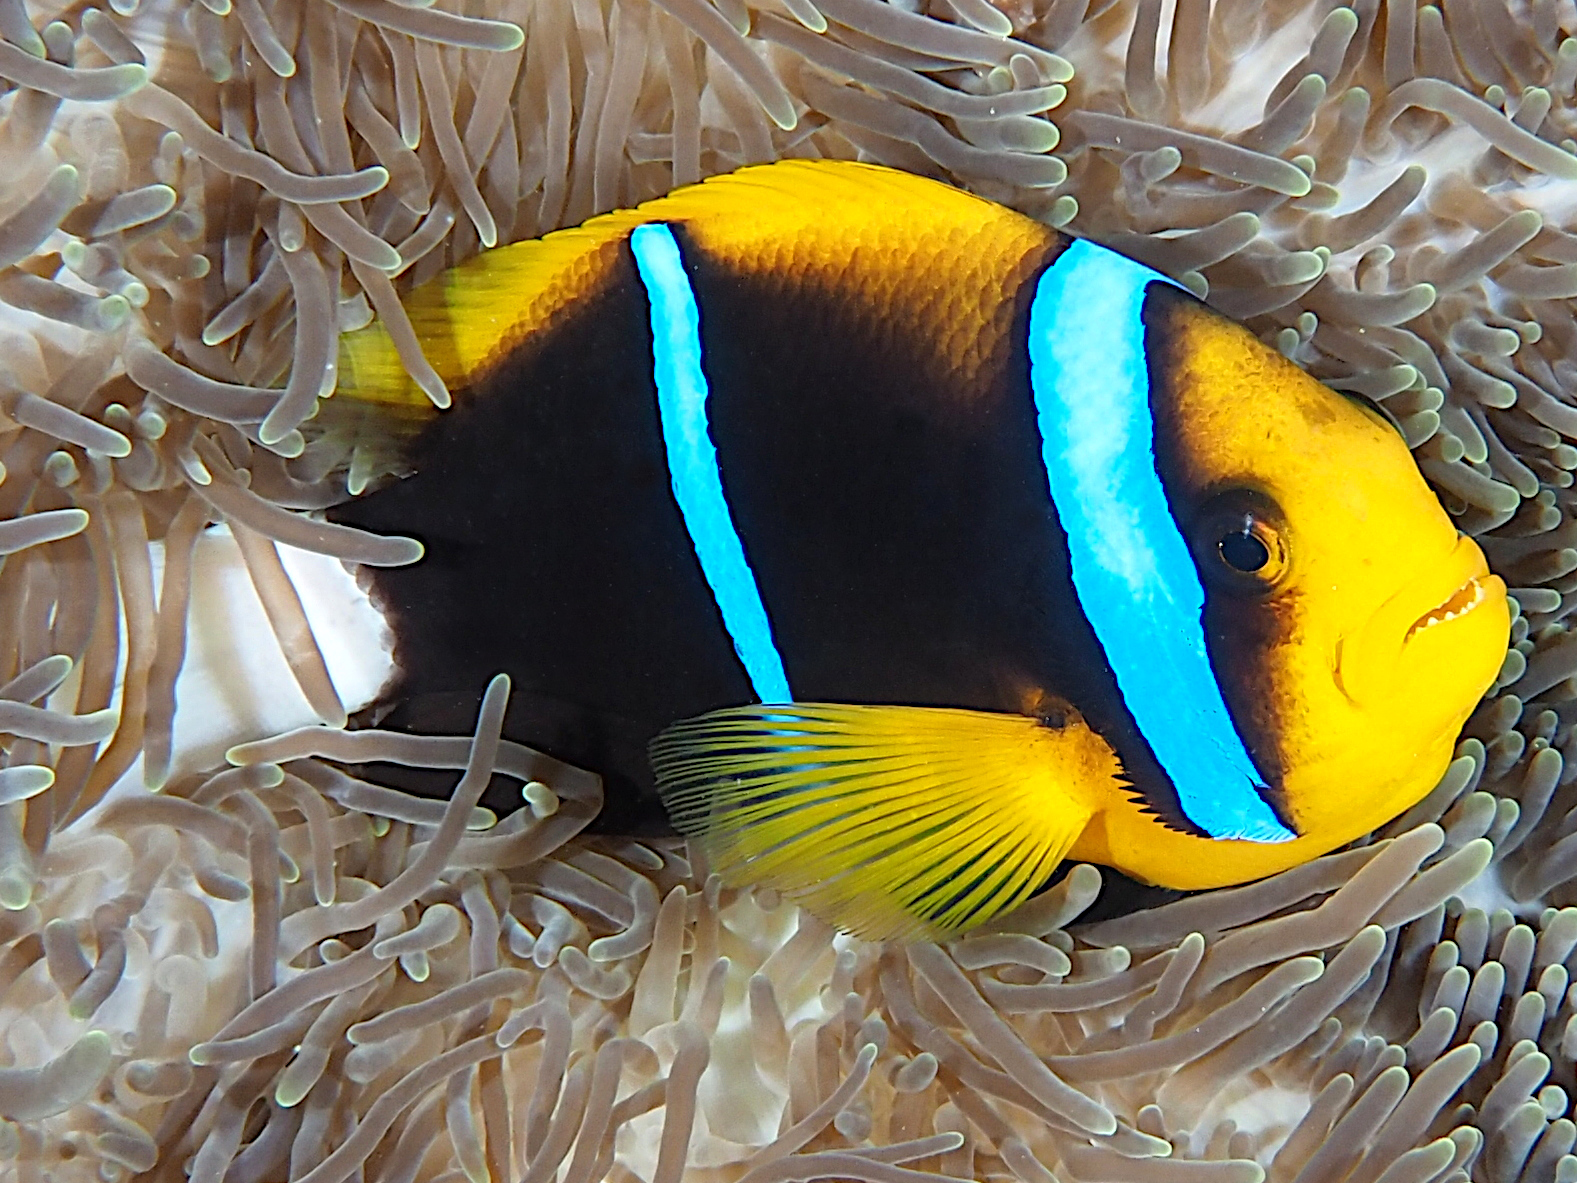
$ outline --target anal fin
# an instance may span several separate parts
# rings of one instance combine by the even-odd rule
[[[1111,748],[1072,712],[1059,728],[1025,716],[943,708],[815,704],[734,707],[675,723],[651,742],[650,753],[659,791],[677,829],[702,843],[715,868],[733,883],[770,886],[850,933],[869,939],[923,939],[949,936],[1017,906],[1046,881],[1093,816],[1103,787],[1121,772]]]

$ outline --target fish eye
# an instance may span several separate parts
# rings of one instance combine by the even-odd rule
[[[1223,536],[1217,543],[1218,552],[1223,562],[1236,571],[1249,574],[1262,570],[1270,561],[1270,550],[1263,540],[1255,534],[1253,521],[1249,518],[1241,529],[1235,530]]]
[[[1204,507],[1191,532],[1202,573],[1225,590],[1251,595],[1264,593],[1280,583],[1290,564],[1283,518],[1273,500],[1256,491],[1239,488],[1216,496]]]

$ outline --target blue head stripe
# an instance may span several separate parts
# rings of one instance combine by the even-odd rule
[[[1262,780],[1231,719],[1207,655],[1202,617],[1204,594],[1190,551],[1170,511],[1156,467],[1142,311],[1147,285],[1167,278],[1093,243],[1074,241],[1040,279],[1031,305],[1029,332],[1030,370],[1044,463],[1056,511],[1068,538],[1073,580],[1080,602],[1112,668],[1127,707],[1172,783],[1186,816],[1213,837],[1276,843],[1295,839],[1256,790]]]
[[[744,666],[758,700],[764,703],[787,703],[793,700],[760,593],[729,510],[708,421],[708,383],[703,370],[698,306],[671,229],[656,222],[636,227],[629,241],[650,308],[653,366],[662,432],[673,492],[701,567],[738,656]]]

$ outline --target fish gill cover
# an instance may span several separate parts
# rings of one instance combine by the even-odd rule
[[[1322,3],[882,0],[493,0],[464,7],[375,0],[115,0],[103,7],[0,0],[0,301],[6,305],[0,499],[0,725],[10,738],[0,784],[0,1170],[5,1179],[492,1181],[1061,1179],[1408,1183],[1577,1180],[1570,1104],[1577,1053],[1577,788],[1564,768],[1577,708],[1572,470],[1577,468],[1576,10],[1569,0]],[[336,332],[384,315],[416,379],[442,398],[401,323],[396,293],[469,255],[750,162],[808,153],[863,158],[942,177],[1155,265],[1335,385],[1379,401],[1518,600],[1512,651],[1438,790],[1371,840],[1263,882],[1081,926],[1100,874],[1082,866],[1002,929],[940,947],[855,944],[770,896],[725,890],[675,842],[575,838],[597,806],[595,787],[499,740],[496,698],[469,739],[351,734],[280,545],[383,564],[411,561],[409,544],[329,527],[310,516],[356,479],[355,440],[308,445],[300,427],[332,382]],[[92,808],[139,758],[163,780],[190,604],[202,596],[200,529],[225,519],[307,702],[326,725],[243,749],[239,762]],[[455,800],[437,805],[352,779],[326,761],[376,759],[455,768]],[[525,783],[529,807],[500,822],[471,804],[492,770]]]

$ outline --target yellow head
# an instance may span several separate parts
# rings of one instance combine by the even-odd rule
[[[1206,625],[1215,665],[1242,732],[1300,838],[1280,845],[1234,842],[1210,865],[1179,866],[1180,849],[1167,842],[1137,874],[1178,887],[1208,887],[1277,871],[1345,843],[1406,810],[1431,790],[1449,761],[1459,729],[1492,681],[1505,655],[1509,626],[1505,588],[1473,541],[1459,534],[1419,472],[1403,440],[1380,415],[1316,381],[1242,329],[1182,294],[1155,286],[1147,310],[1158,462],[1175,512],[1207,579]],[[1108,840],[1123,845],[1124,820],[1113,817]]]

